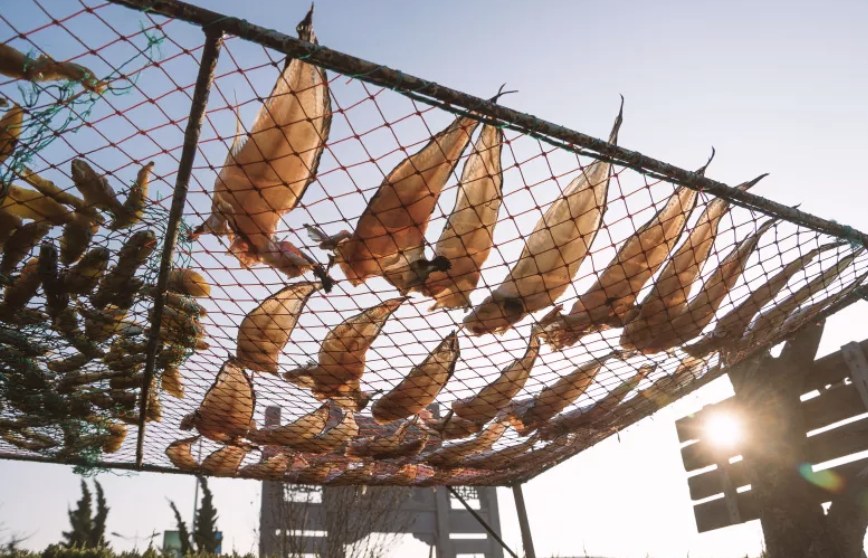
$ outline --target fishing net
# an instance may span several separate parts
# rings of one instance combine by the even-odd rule
[[[3,162],[4,209],[14,212],[10,186],[30,187],[20,176],[28,170],[76,197],[71,161],[81,158],[107,179],[120,204],[129,198],[141,167],[154,162],[142,217],[127,229],[111,230],[115,212],[98,206],[68,209],[73,214],[95,210],[104,222],[87,247],[109,250],[106,280],[125,247],[150,230],[154,240],[146,257],[95,303],[93,291],[70,296],[68,308],[93,345],[87,355],[62,333],[43,284],[18,314],[4,316],[0,381],[0,457],[95,466],[284,480],[306,484],[429,485],[499,485],[525,480],[578,453],[726,372],[727,368],[858,298],[868,267],[856,230],[833,235],[779,218],[775,211],[749,209],[677,184],[679,180],[637,161],[604,167],[602,154],[541,135],[531,127],[483,116],[484,107],[449,105],[402,89],[401,73],[390,88],[374,84],[368,72],[327,72],[330,131],[308,187],[296,207],[279,219],[275,234],[321,265],[293,279],[268,264],[242,265],[231,237],[200,233],[214,206],[215,181],[235,140],[248,141],[255,119],[284,67],[284,55],[238,37],[226,36],[216,66],[170,267],[178,271],[168,285],[160,336],[149,346],[160,265],[203,44],[201,28],[150,11],[134,12],[107,2],[32,0],[0,16],[1,39],[36,62],[41,54],[87,67],[106,89],[78,80],[32,82],[3,78],[0,93],[23,109],[23,126],[13,153]],[[379,272],[353,286],[327,238],[312,239],[306,224],[329,236],[358,230],[360,218],[391,172],[455,123],[457,114],[471,135],[449,164],[439,195],[421,196],[433,202],[423,244],[430,274],[475,309],[435,307],[431,295],[412,291],[406,299]],[[443,232],[482,220],[482,207],[497,216],[489,229],[490,253],[470,260],[479,280],[455,283],[435,253]],[[362,378],[338,387],[315,364],[330,333],[346,322],[343,342],[349,359],[365,357]],[[589,246],[585,257],[569,255],[579,268],[557,267],[517,276],[524,247],[540,262],[566,250],[558,233],[575,222]],[[272,373],[250,370],[262,355],[238,359],[239,336],[251,341],[259,327],[258,342],[267,343],[281,327],[289,336]],[[594,187],[610,176],[601,201],[573,204],[555,220],[541,220],[584,180]],[[379,305],[390,309],[366,351],[354,351],[353,333],[372,320],[347,321]],[[5,278],[15,286],[29,257],[42,257],[45,243],[58,243],[65,227],[60,221]],[[468,232],[452,243],[451,265],[488,244]],[[472,213],[463,225],[450,219],[457,199],[479,195],[484,184],[490,197],[467,205]],[[564,287],[534,306],[528,285],[550,284],[559,273]],[[491,296],[500,301],[496,328],[475,320]],[[293,295],[244,326],[245,318],[279,291]],[[119,300],[128,308],[121,320],[99,328]],[[491,195],[492,177],[502,175],[501,195]],[[502,297],[511,277],[520,296]],[[473,185],[471,165],[484,165]],[[256,240],[242,237],[242,255]],[[60,278],[76,263],[59,266]],[[544,232],[555,247],[538,242]],[[631,126],[627,103],[623,127]],[[334,285],[321,285],[326,272]],[[21,326],[21,312],[33,318]]]

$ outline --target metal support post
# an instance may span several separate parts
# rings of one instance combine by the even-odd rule
[[[521,484],[514,484],[513,490],[522,539],[526,558],[536,558],[534,547],[527,514],[525,502],[522,491]]]
[[[448,490],[482,526],[513,558],[519,558],[506,544],[501,538],[499,534],[487,524],[487,523],[466,501],[452,486],[446,486]],[[528,558],[533,558],[532,556],[528,555]]]

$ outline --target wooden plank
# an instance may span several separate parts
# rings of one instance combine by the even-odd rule
[[[867,411],[856,387],[852,384],[847,385],[839,384],[829,389],[818,396],[803,402],[802,406],[804,419],[807,432],[828,426],[837,422],[862,414]]]
[[[808,461],[814,464],[821,463],[863,451],[868,450],[868,419],[863,419],[823,433],[808,439]]]
[[[691,499],[695,501],[704,499],[723,493],[721,480],[720,469],[715,469],[698,475],[688,478],[688,485]],[[744,461],[739,461],[726,466],[732,483],[735,488],[739,488],[750,484],[746,467]]]
[[[726,461],[741,454],[741,450],[736,443],[732,446],[724,447],[710,442],[706,440],[701,440],[698,442],[681,449],[682,457],[682,461],[684,465],[685,471],[689,472],[704,468],[713,465],[722,461]]]
[[[693,415],[689,415],[675,421],[676,429],[680,443],[683,443],[696,440],[700,440],[704,434],[704,420],[709,413],[716,412],[727,412],[734,402],[734,398],[729,398],[718,403],[706,406]]]
[[[729,512],[724,499],[721,498],[694,506],[694,513],[698,531],[702,533],[731,525]],[[738,502],[742,523],[759,518],[759,511],[750,490],[737,494]],[[868,466],[868,458],[829,469],[833,473],[845,479],[853,477]],[[814,486],[813,492],[818,503],[829,502],[834,495],[818,486]]]
[[[804,386],[804,392],[807,393],[820,388],[837,383],[846,378],[851,376],[840,350],[815,361],[812,366],[812,370],[806,379]],[[868,339],[858,342],[863,351],[868,355]]]

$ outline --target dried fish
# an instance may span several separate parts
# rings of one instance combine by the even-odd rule
[[[573,410],[558,417],[540,429],[541,440],[550,441],[581,428],[590,426],[606,416],[619,406],[629,393],[636,389],[642,380],[655,369],[656,365],[643,365],[635,375],[620,384],[603,398],[596,402],[592,406]]]
[[[701,357],[735,343],[741,339],[754,317],[761,311],[763,307],[774,299],[788,283],[791,278],[801,271],[822,252],[842,246],[842,242],[833,242],[817,248],[802,255],[789,263],[762,285],[753,290],[745,300],[725,316],[719,319],[713,331],[698,342],[684,347],[685,352],[695,357]]]
[[[6,310],[13,314],[22,310],[36,294],[39,288],[41,281],[41,277],[39,271],[39,258],[30,258],[22,268],[21,272],[12,284],[5,287],[4,291],[3,304]]]
[[[509,277],[464,319],[464,324],[473,335],[506,332],[527,315],[550,306],[565,292],[586,256],[601,225],[606,206],[611,164],[601,161],[596,161],[583,170],[581,175],[571,182],[560,197],[549,207],[528,238],[518,261],[509,272]],[[622,122],[622,110],[618,115],[609,138],[610,143],[617,143],[618,132]]]
[[[349,318],[330,331],[321,345],[317,362],[283,374],[286,380],[311,390],[315,396],[321,399],[331,399],[344,408],[360,411],[366,406],[371,394],[362,391],[359,386],[359,381],[364,373],[367,351],[378,336],[386,321],[407,298],[402,297],[387,300],[356,315]]]
[[[762,336],[766,336],[775,330],[800,306],[816,294],[821,292],[844,272],[858,256],[865,252],[864,247],[842,258],[834,265],[826,269],[786,298],[760,314],[747,329],[744,335],[744,341],[751,343]]]
[[[856,278],[844,289],[832,295],[813,302],[803,307],[789,315],[784,321],[780,327],[780,333],[784,336],[794,333],[801,327],[813,319],[821,312],[831,307],[853,293],[857,288],[861,287],[868,276],[868,272],[866,272]]]
[[[74,159],[71,164],[71,176],[74,184],[82,195],[87,206],[106,211],[116,216],[121,212],[121,205],[114,191],[104,176],[99,174],[83,159]]]
[[[73,266],[63,273],[64,288],[71,294],[84,295],[92,292],[99,282],[107,268],[110,257],[110,253],[108,249],[103,247],[95,247],[87,252],[84,257]]]
[[[538,436],[534,434],[523,441],[516,444],[507,446],[499,450],[480,452],[463,458],[457,463],[463,467],[491,470],[500,470],[509,467],[514,460],[526,454],[532,450],[535,444],[539,441]]]
[[[172,366],[164,369],[160,377],[161,381],[161,389],[166,393],[178,399],[183,399],[185,394],[184,392],[183,377],[179,368]]]
[[[127,428],[125,424],[121,422],[107,422],[105,426],[109,430],[108,435],[102,447],[103,452],[107,454],[112,454],[119,451],[127,435]]]
[[[376,459],[391,459],[418,455],[427,443],[428,437],[424,435],[407,440],[407,435],[412,423],[408,421],[402,424],[387,434],[352,439],[345,452],[347,457],[368,457]]]
[[[358,286],[371,277],[384,276],[404,295],[410,287],[424,283],[429,273],[436,270],[444,271],[449,268],[449,261],[442,255],[430,261],[424,258],[425,233],[439,196],[469,143],[478,121],[469,117],[460,117],[433,137],[426,146],[397,165],[384,180],[362,214],[351,238],[337,246],[337,261],[351,285]]]
[[[561,377],[551,386],[547,386],[538,394],[529,400],[520,401],[515,403],[512,410],[507,413],[508,418],[514,428],[523,436],[528,434],[548,421],[583,395],[590,386],[603,366],[611,359],[627,359],[631,354],[616,350],[601,357],[593,359],[579,366],[568,374]]]
[[[642,300],[636,317],[626,325],[620,339],[620,345],[626,349],[640,349],[656,335],[658,327],[674,318],[684,310],[693,284],[699,276],[703,266],[712,250],[721,219],[729,211],[730,203],[722,198],[715,198],[707,206],[691,230],[687,238],[665,266],[648,295]],[[767,175],[761,175],[753,180],[739,185],[738,189],[746,191]]]
[[[696,204],[699,191],[682,185],[670,197],[665,205],[647,222],[637,229],[633,235],[627,239],[590,288],[576,300],[568,314],[562,315],[558,306],[540,321],[544,324],[543,335],[552,348],[559,350],[573,345],[585,335],[614,327],[623,327],[635,314],[634,304],[640,291],[667,259],[681,235]],[[714,156],[714,152],[706,165],[697,170],[696,174],[702,176]]]
[[[16,79],[34,82],[43,82],[65,80],[79,82],[86,89],[95,93],[102,93],[106,87],[105,83],[98,80],[93,72],[86,67],[69,62],[58,62],[43,54],[34,59],[12,47],[6,44],[0,44],[0,74]]]
[[[274,238],[282,216],[296,206],[316,174],[320,158],[329,134],[332,114],[328,84],[325,71],[299,58],[288,57],[283,71],[245,140],[237,136],[216,181],[211,215],[193,234],[197,235],[207,233],[228,237],[233,241],[230,250],[245,267],[264,263],[291,277],[296,277],[316,266],[322,279],[328,279],[323,270],[288,241],[278,241]],[[312,9],[298,26],[299,38],[316,44],[316,38],[312,28]]]
[[[279,454],[268,457],[259,463],[244,466],[238,473],[238,477],[260,480],[283,481],[289,465],[287,456],[283,454]]]
[[[324,454],[334,452],[359,434],[359,427],[355,419],[353,411],[343,411],[343,417],[339,423],[327,429],[313,438],[294,445],[294,448],[305,453],[318,454]]]
[[[427,420],[424,427],[437,435],[443,440],[448,440],[464,438],[482,430],[484,423],[480,423],[465,419],[456,415],[453,410],[447,413],[446,417],[432,420]]]
[[[23,119],[24,111],[19,105],[13,102],[13,106],[0,117],[0,164],[6,161],[7,158],[12,155],[19,142],[20,135],[23,128]],[[0,58],[2,58],[2,47],[0,47]]]
[[[365,486],[369,484],[372,478],[374,467],[374,463],[368,463],[352,469],[348,469],[325,483],[329,486]]]
[[[0,260],[0,275],[9,276],[19,263],[23,261],[34,247],[47,235],[51,228],[51,224],[44,221],[37,222],[33,221],[20,226],[16,231],[6,242],[4,246],[2,260]]]
[[[148,189],[151,174],[155,165],[154,162],[150,162],[141,168],[137,175],[136,181],[128,193],[124,203],[119,209],[112,224],[108,227],[114,230],[128,229],[141,221],[146,206]]]
[[[22,219],[4,210],[0,209],[0,249],[2,249],[7,241],[22,225]]]
[[[221,443],[236,443],[238,439],[246,436],[250,430],[255,406],[255,396],[251,379],[246,375],[241,366],[235,359],[230,358],[223,365],[213,383],[195,412],[182,419],[181,428],[187,430],[195,427],[202,436]]]
[[[168,291],[196,298],[206,297],[210,296],[210,285],[201,274],[191,269],[181,268],[176,268],[171,271],[168,279],[167,288]]]
[[[319,284],[311,282],[302,282],[289,285],[265,300],[245,317],[238,331],[236,355],[238,361],[248,369],[259,372],[278,373],[279,356],[289,339],[301,312],[311,295],[320,288]]]
[[[100,228],[96,221],[87,215],[79,212],[74,212],[71,216],[69,221],[64,225],[62,236],[60,238],[60,261],[65,265],[71,265],[79,260],[85,253],[90,243]]]
[[[156,235],[152,230],[137,232],[128,239],[118,252],[118,262],[102,278],[97,289],[90,298],[90,302],[95,308],[100,309],[109,304],[116,294],[130,288],[130,282],[141,266],[146,262],[148,257],[153,253],[157,245]]]
[[[377,424],[386,424],[416,415],[431,404],[448,381],[452,377],[459,354],[457,334],[453,331],[430,353],[422,363],[412,369],[408,375],[394,388],[379,399],[372,406],[372,415]]]
[[[100,310],[89,308],[80,304],[77,308],[78,312],[85,318],[85,334],[87,338],[99,344],[112,336],[122,331],[122,323],[127,314],[127,309],[119,308],[109,304]]]
[[[58,203],[72,208],[77,212],[88,216],[100,224],[102,224],[103,220],[99,212],[95,209],[87,205],[84,200],[55,185],[54,183],[42,177],[25,166],[21,171],[16,171],[18,177],[47,197],[51,198]]]
[[[502,200],[502,163],[503,131],[498,127],[485,124],[463,169],[455,205],[434,250],[437,257],[443,256],[451,263],[450,268],[445,271],[436,270],[431,273],[424,285],[413,289],[434,298],[435,304],[430,308],[471,308],[470,295],[477,285],[481,274],[481,269],[488,256],[493,245],[493,236]]]
[[[34,221],[46,221],[54,225],[62,225],[68,222],[73,214],[72,210],[39,192],[9,183],[6,187],[6,195],[0,204],[0,208],[23,219],[30,219]]]
[[[193,471],[197,469],[199,465],[192,455],[192,445],[200,439],[200,435],[176,441],[169,445],[165,452],[174,467],[186,471]]]
[[[504,421],[493,422],[474,438],[442,446],[424,457],[427,463],[436,466],[444,467],[458,465],[463,458],[488,450],[502,437],[508,427],[508,423]]]
[[[688,302],[681,314],[660,326],[658,334],[640,350],[646,354],[653,354],[668,350],[699,335],[711,321],[722,302],[741,276],[749,258],[756,249],[762,235],[773,227],[776,221],[770,219],[755,232],[740,242],[724,259],[704,284],[702,290]]]
[[[57,316],[65,309],[69,306],[70,300],[69,294],[58,272],[58,260],[59,256],[57,248],[50,242],[46,242],[41,245],[38,259],[39,263],[39,273],[46,301],[46,308],[47,312],[52,318]]]
[[[329,405],[324,405],[288,424],[280,426],[270,426],[250,432],[247,437],[254,443],[269,446],[286,446],[291,447],[313,439],[324,431],[329,415]]]
[[[235,477],[238,469],[250,450],[250,446],[225,446],[212,453],[205,458],[199,466],[200,473],[211,475],[217,477]]]
[[[494,418],[502,410],[508,406],[511,401],[524,386],[529,377],[540,350],[540,343],[537,330],[533,330],[528,346],[523,356],[515,360],[502,370],[501,375],[480,391],[477,395],[453,402],[452,410],[460,417],[480,424],[484,424]]]

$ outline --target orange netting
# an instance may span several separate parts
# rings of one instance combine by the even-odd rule
[[[179,21],[98,2],[33,0],[0,16],[2,39],[25,57],[0,88],[9,102],[0,137],[6,195],[2,202],[4,299],[0,314],[0,457],[274,479],[316,484],[505,484],[533,476],[651,413],[856,296],[868,270],[868,258],[852,243],[741,207],[643,172],[597,160],[589,152],[554,144],[455,107],[445,110],[408,95],[295,60],[284,73],[284,56],[238,38],[226,38],[219,57],[184,208],[146,409],[142,464],[136,464],[138,424],[159,262],[202,48],[201,30]],[[87,67],[62,66],[59,81],[46,81],[57,67],[40,54]],[[135,202],[150,169],[146,203]],[[98,189],[103,175],[114,194]]]

